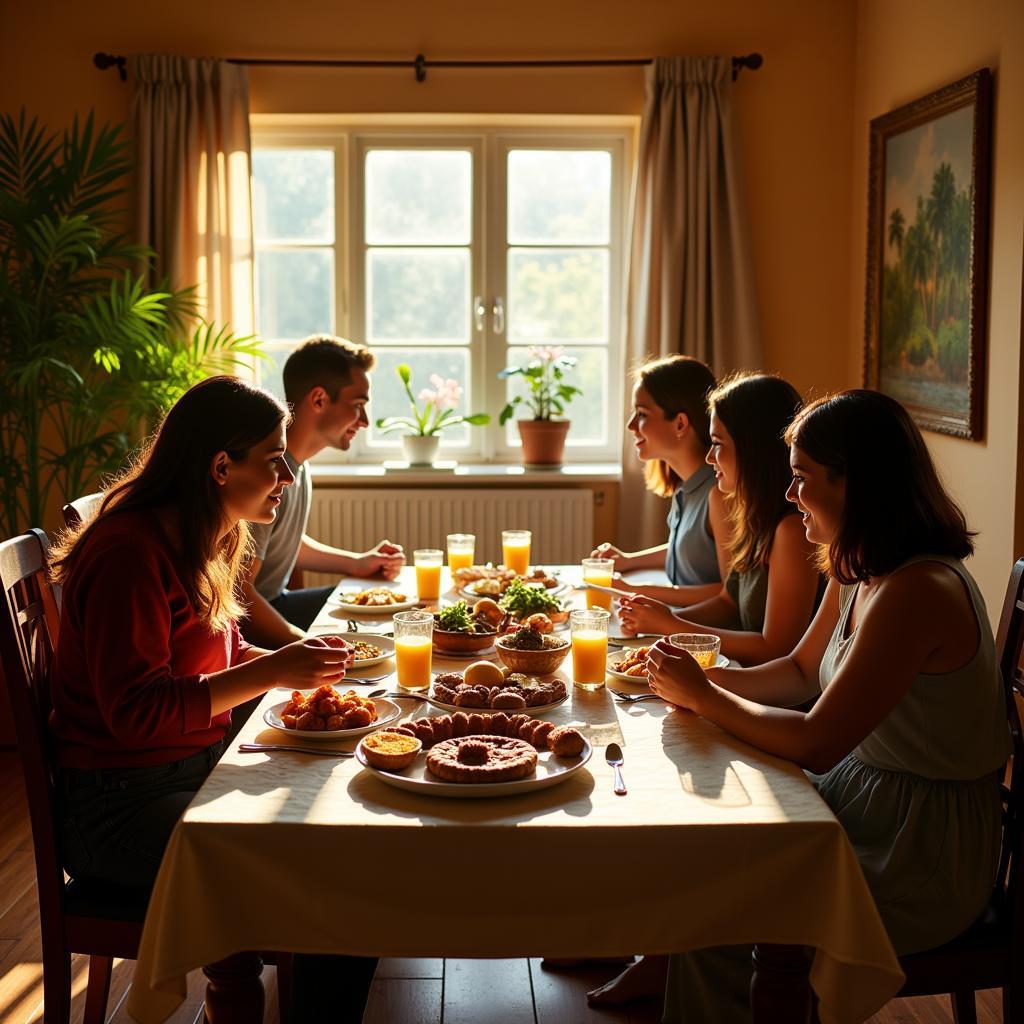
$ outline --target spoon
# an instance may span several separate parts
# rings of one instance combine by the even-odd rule
[[[613,768],[615,781],[614,786],[614,792],[618,795],[626,795],[627,790],[621,774],[620,769],[624,762],[621,749],[617,743],[609,743],[606,748],[605,757],[607,764]]]

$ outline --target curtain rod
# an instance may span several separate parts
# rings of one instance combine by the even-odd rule
[[[419,53],[413,60],[348,60],[225,58],[228,63],[262,66],[349,68],[353,67],[376,68],[413,68],[417,82],[425,81],[427,68],[563,68],[586,67],[641,66],[652,64],[654,58],[552,60],[428,60]],[[117,66],[121,81],[127,81],[126,57],[99,52],[93,55],[93,65],[102,70]],[[757,52],[732,58],[732,76],[734,81],[742,68],[756,70],[763,65],[763,56]]]

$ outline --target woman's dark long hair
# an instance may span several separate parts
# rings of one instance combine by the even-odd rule
[[[666,419],[672,419],[680,413],[686,413],[692,428],[705,447],[710,445],[707,395],[716,383],[713,371],[698,359],[683,355],[674,355],[642,363],[634,372],[634,380],[645,388]],[[671,496],[681,482],[678,475],[664,460],[656,459],[647,463],[644,472],[647,488],[662,497]]]
[[[833,479],[845,478],[845,504],[840,525],[829,549],[822,549],[822,568],[845,585],[888,574],[915,555],[930,554],[962,559],[973,553],[973,543],[963,513],[943,487],[921,433],[901,404],[878,391],[852,390],[817,400],[802,410],[786,433],[787,442],[825,468]]]
[[[214,455],[224,450],[234,462],[245,459],[249,451],[289,418],[287,408],[268,392],[232,376],[214,376],[195,385],[171,408],[158,430],[105,489],[97,516],[62,534],[54,548],[51,572],[55,582],[66,582],[83,544],[102,520],[127,511],[169,508],[175,512],[180,529],[181,550],[177,554],[183,582],[198,616],[215,631],[222,630],[243,612],[236,591],[241,564],[248,545],[248,526],[240,521],[222,539],[223,511],[219,490],[210,472]]]
[[[736,488],[731,500],[730,517],[732,526],[731,567],[741,573],[766,565],[777,525],[785,517],[796,510],[785,498],[791,473],[785,433],[802,403],[801,396],[791,384],[776,376],[747,373],[729,377],[708,396],[709,408],[725,426],[734,443],[736,455]]]

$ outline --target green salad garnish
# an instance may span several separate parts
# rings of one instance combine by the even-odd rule
[[[499,604],[503,610],[523,616],[539,612],[560,611],[559,601],[548,593],[546,588],[526,585],[520,579],[515,579],[508,586]]]
[[[466,601],[461,600],[445,608],[439,613],[437,621],[439,628],[447,631],[466,632],[475,632],[475,626]]]

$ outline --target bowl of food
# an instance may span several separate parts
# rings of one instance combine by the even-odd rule
[[[497,635],[497,628],[484,616],[470,611],[466,602],[461,600],[436,613],[433,634],[433,644],[438,653],[466,654],[482,651],[492,646]]]
[[[511,671],[537,676],[547,675],[555,672],[562,664],[569,652],[571,645],[568,639],[550,634],[545,634],[526,626],[499,638],[495,643],[499,658]]]
[[[511,582],[498,604],[500,608],[518,622],[522,622],[534,615],[542,614],[546,616],[555,624],[568,620],[568,611],[563,608],[561,602],[542,585],[527,584],[517,579]]]

